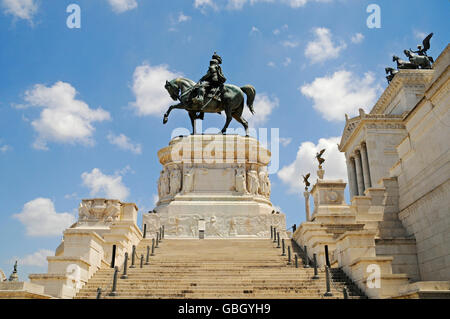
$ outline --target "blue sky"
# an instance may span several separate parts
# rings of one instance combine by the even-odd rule
[[[197,0],[146,1],[123,0],[0,0],[0,203],[0,268],[10,275],[14,258],[19,258],[21,279],[29,273],[46,271],[45,255],[55,250],[62,237],[62,227],[74,221],[81,199],[97,196],[114,196],[137,204],[142,212],[153,209],[160,168],[156,153],[169,142],[173,130],[180,127],[191,128],[186,112],[173,110],[167,125],[162,125],[162,112],[171,102],[160,82],[178,74],[197,80],[206,72],[211,54],[216,50],[223,58],[223,70],[229,82],[237,85],[252,84],[257,90],[256,115],[248,118],[255,128],[278,128],[280,137],[279,170],[270,175],[272,183],[272,202],[286,214],[288,226],[304,221],[304,204],[300,174],[315,171],[314,154],[318,148],[327,147],[326,177],[346,179],[344,160],[335,147],[344,125],[344,114],[356,115],[359,107],[370,110],[386,85],[384,67],[393,65],[392,54],[402,56],[403,49],[417,46],[428,32],[435,32],[429,53],[436,58],[448,42],[448,1],[418,1],[302,0],[259,1]],[[81,29],[68,29],[66,7],[73,2],[81,7]],[[368,28],[366,7],[373,2],[381,7],[381,28]],[[222,127],[224,118],[215,114],[204,117],[203,128]]]

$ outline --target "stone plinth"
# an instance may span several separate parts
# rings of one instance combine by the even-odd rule
[[[272,154],[254,138],[235,135],[192,135],[185,137],[176,137],[164,148],[157,153],[163,167],[158,184],[159,201],[155,210],[160,220],[151,214],[144,214],[144,223],[148,223],[147,229],[153,229],[165,225],[165,238],[199,238],[199,220],[205,220],[205,238],[270,238],[270,226],[274,226],[281,231],[281,235],[285,236],[285,214],[277,213],[270,200],[271,187],[267,169]]]
[[[115,199],[96,198],[82,200],[79,209],[79,218],[77,222],[63,232],[63,240],[56,250],[55,255],[47,257],[48,263],[48,272],[44,274],[33,274],[29,276],[31,283],[42,286],[45,294],[59,298],[73,298],[79,289],[101,268],[107,267],[111,264],[113,247],[116,246],[115,259],[115,265],[120,267],[124,260],[124,252],[130,252],[133,245],[137,245],[142,240],[142,235],[136,223],[138,208],[134,203],[124,203]]]
[[[342,213],[342,205],[346,206],[344,192],[346,184],[343,180],[323,180],[319,179],[313,187],[310,193],[314,200],[314,209],[312,217],[312,220],[320,221],[317,218],[323,217],[336,214],[341,215]]]
[[[44,287],[39,285],[28,282],[0,282],[0,299],[51,299],[52,297],[48,295],[44,294]]]

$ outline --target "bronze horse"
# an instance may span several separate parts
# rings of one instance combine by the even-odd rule
[[[256,93],[255,89],[252,85],[247,85],[240,87],[229,84],[225,84],[221,102],[212,97],[205,98],[205,108],[201,111],[202,105],[197,104],[192,101],[193,92],[198,88],[195,82],[189,79],[183,78],[177,78],[170,81],[166,81],[165,88],[174,101],[180,100],[179,104],[170,106],[164,116],[163,123],[166,124],[170,113],[173,109],[185,109],[189,114],[193,130],[193,134],[196,134],[195,119],[203,119],[204,113],[219,113],[225,110],[226,121],[221,133],[225,134],[230,123],[233,118],[243,125],[243,126],[248,137],[248,122],[242,116],[244,108],[245,96],[247,94],[247,105],[251,113],[254,114],[253,105]]]

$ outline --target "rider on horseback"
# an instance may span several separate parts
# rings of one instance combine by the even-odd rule
[[[209,68],[207,74],[200,79],[199,84],[198,94],[194,99],[193,97],[193,102],[202,105],[201,111],[208,105],[204,103],[204,99],[209,93],[213,93],[214,98],[219,92],[221,96],[223,92],[223,86],[226,81],[225,77],[220,66],[222,62],[222,58],[215,52],[211,59]]]

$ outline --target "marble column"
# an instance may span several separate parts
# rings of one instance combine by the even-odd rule
[[[355,157],[356,175],[357,179],[358,195],[360,196],[364,196],[364,185],[362,168],[361,161],[361,155],[359,150],[356,150],[355,153]]]
[[[371,187],[370,173],[368,159],[366,144],[364,142],[361,147],[361,159],[363,171],[364,181],[365,189],[367,189]]]
[[[307,222],[310,221],[310,204],[309,199],[310,193],[307,191],[304,192],[305,201],[305,205],[306,219]]]
[[[355,169],[355,163],[353,158],[352,157],[347,159],[347,168],[349,185],[350,197],[351,198],[358,195],[357,185]]]

